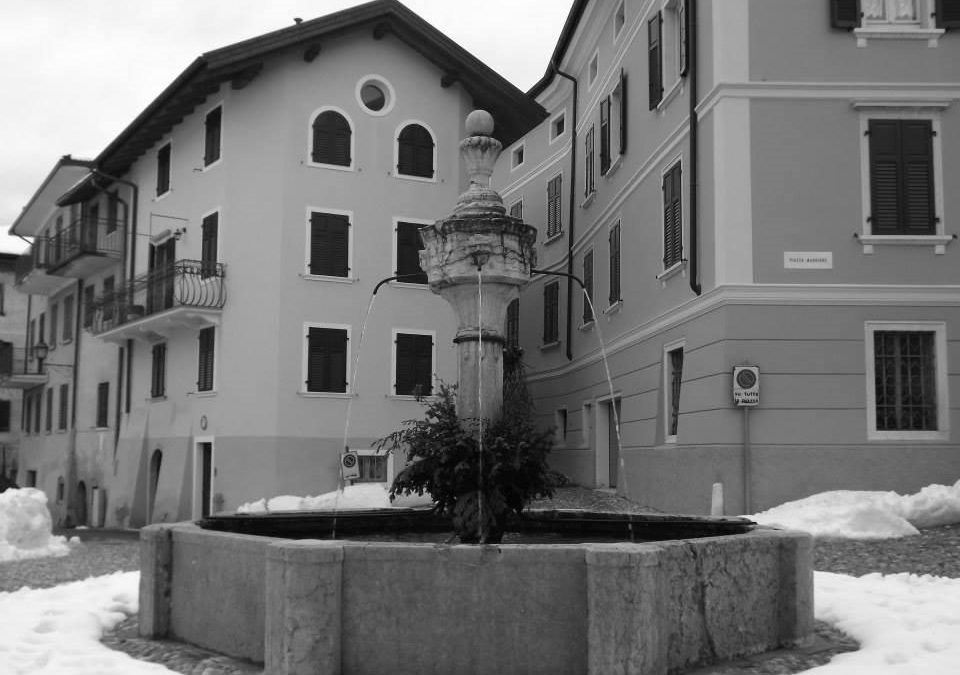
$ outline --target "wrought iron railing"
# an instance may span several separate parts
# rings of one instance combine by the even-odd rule
[[[14,347],[12,343],[4,342],[0,342],[0,378],[23,374],[42,374],[38,367],[39,363],[31,368],[31,349],[22,347]]]
[[[221,309],[226,302],[226,290],[224,284],[225,268],[222,263],[205,262],[193,260],[181,260],[170,265],[155,269],[112,291],[104,294],[95,300],[90,328],[95,335],[125,324],[178,307]]]
[[[82,254],[102,255],[120,259],[123,250],[125,229],[120,221],[112,219],[81,217],[62,230],[43,239],[41,245],[46,247],[44,259],[48,267],[54,267],[70,260]]]

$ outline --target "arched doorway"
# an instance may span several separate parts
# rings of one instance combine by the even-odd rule
[[[80,481],[77,486],[76,505],[76,526],[84,526],[88,525],[87,520],[87,489],[84,481]]]
[[[151,457],[150,466],[148,502],[149,507],[147,517],[147,523],[153,522],[152,521],[158,484],[162,461],[162,450],[156,449]]]

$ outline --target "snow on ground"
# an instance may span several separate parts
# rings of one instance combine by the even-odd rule
[[[302,497],[285,495],[243,504],[237,509],[237,513],[260,513],[286,511],[354,510],[361,509],[406,508],[429,506],[434,503],[428,494],[403,496],[399,496],[391,503],[389,496],[389,488],[386,483],[360,483],[346,486],[342,491],[333,491],[313,497]]]
[[[960,522],[960,479],[953,486],[929,485],[913,495],[901,495],[895,492],[835,491],[821,493],[799,500],[786,503],[748,517],[760,524],[809,532],[815,536],[857,539],[874,539],[893,538],[919,534],[917,529]]]
[[[4,675],[131,675],[173,673],[163,666],[138,661],[127,655],[110,649],[99,642],[100,637],[129,615],[137,612],[139,572],[127,572],[91,578],[46,589],[23,589],[8,593],[0,593],[0,672]]]
[[[9,489],[0,494],[0,561],[42,557],[67,555],[70,549],[65,537],[51,535],[52,521],[48,508],[46,495],[40,490],[33,488]]]

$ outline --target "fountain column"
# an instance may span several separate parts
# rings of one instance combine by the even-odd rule
[[[499,417],[502,408],[504,327],[507,307],[529,280],[534,265],[536,229],[508,215],[499,194],[490,187],[490,176],[503,144],[491,136],[494,126],[491,114],[476,109],[466,119],[467,137],[459,145],[469,178],[469,187],[458,199],[453,214],[419,230],[425,248],[420,253],[421,266],[426,272],[431,290],[445,298],[457,314],[458,328],[454,341],[457,345],[459,364],[459,383],[457,391],[457,415],[466,425]]]

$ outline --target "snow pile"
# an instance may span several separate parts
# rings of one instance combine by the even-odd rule
[[[4,561],[51,556],[61,556],[69,554],[69,547],[66,538],[61,536],[51,536],[52,522],[47,506],[47,498],[43,492],[34,488],[8,489],[0,495],[0,561]]]
[[[831,623],[861,643],[861,650],[835,656],[829,664],[803,672],[807,675],[914,675],[918,673],[941,675],[958,672],[960,661],[960,580],[926,575],[900,574],[889,575],[869,574],[858,578],[823,572],[815,572],[815,618]]]
[[[98,642],[103,634],[111,630],[121,621],[138,610],[139,572],[126,572],[91,578],[46,589],[22,589],[9,593],[0,593],[0,672],[6,675],[131,675],[173,673],[162,666],[138,661],[124,653],[112,650]]]
[[[406,508],[429,506],[433,503],[429,495],[398,496],[391,504],[389,497],[389,487],[384,483],[361,483],[347,486],[341,491],[335,491],[312,497],[302,497],[286,495],[259,500],[239,506],[236,513],[261,513],[287,511],[356,510],[361,509]]]
[[[809,532],[815,536],[860,539],[894,538],[918,534],[918,528],[932,527],[960,522],[960,479],[953,486],[929,485],[916,494],[902,495],[895,492],[841,491],[826,492],[783,504],[763,512],[748,516],[759,524]]]

